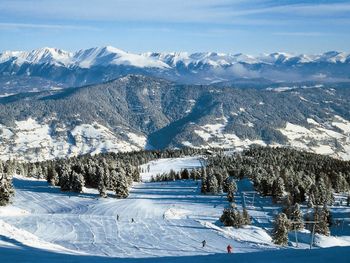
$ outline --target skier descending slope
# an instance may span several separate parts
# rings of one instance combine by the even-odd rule
[[[227,247],[227,251],[228,253],[232,253],[232,246],[229,244]]]
[[[202,244],[203,249],[206,245],[206,240],[203,240],[202,243]]]

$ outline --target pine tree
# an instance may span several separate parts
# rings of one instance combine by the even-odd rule
[[[63,167],[64,170],[63,170],[59,180],[60,188],[61,186],[61,191],[70,191],[71,189],[71,183],[70,172],[65,168],[67,167]]]
[[[282,213],[281,213],[277,215],[277,216],[274,223],[274,229],[272,235],[273,242],[278,245],[282,245],[283,246],[288,244],[288,229],[290,228],[290,224],[286,214]]]
[[[220,221],[226,226],[231,226],[237,228],[241,227],[244,223],[244,220],[242,216],[238,210],[231,206],[230,208],[225,208],[221,217],[220,216]]]
[[[217,194],[218,192],[218,182],[215,176],[213,175],[211,175],[208,179],[208,183],[209,189],[208,189],[211,194]]]
[[[206,193],[208,192],[207,183],[207,175],[206,171],[202,166],[201,171],[201,193]]]
[[[105,183],[105,179],[103,174],[101,174],[99,179],[98,188],[99,194],[101,197],[106,198],[107,196],[107,191]],[[112,176],[113,172],[115,173],[114,169],[111,174]]]
[[[246,225],[250,225],[251,223],[251,219],[250,215],[249,215],[247,210],[245,209],[247,208],[243,208],[243,212],[242,214],[243,220],[243,224]]]
[[[329,212],[326,206],[325,206],[321,209],[320,209],[316,206],[315,205],[314,214],[314,221],[316,221],[315,226],[315,233],[321,234],[322,235],[329,236],[330,234],[329,228],[328,226],[327,217],[329,214]]]
[[[181,173],[181,179],[188,180],[186,179],[190,179],[190,174],[188,170],[188,169],[185,168]]]
[[[290,218],[293,222],[292,227],[293,230],[300,230],[304,229],[303,216],[303,215],[300,209],[300,206],[297,202],[293,207],[292,212],[291,210]]]
[[[128,188],[128,184],[126,178],[124,174],[119,174],[119,175],[116,188],[115,189],[116,197],[119,198],[127,198],[129,194]]]
[[[232,179],[231,180],[228,184],[227,189],[227,198],[229,202],[233,202],[234,200],[234,194],[237,190],[237,186],[236,182]]]
[[[47,179],[48,183],[54,186],[57,186],[59,183],[59,178],[58,174],[54,168],[50,167],[48,170],[48,174]]]
[[[6,174],[2,172],[2,168],[0,168],[0,206],[4,206],[10,203],[11,202],[11,198],[13,197],[15,192],[13,187],[12,180],[11,176]]]
[[[169,173],[169,180],[174,181],[176,180],[176,173],[172,168]]]
[[[275,201],[279,199],[283,196],[285,189],[283,178],[279,177],[273,181],[272,188],[272,195]]]
[[[71,175],[71,190],[78,193],[82,192],[83,188],[85,184],[85,180],[83,176],[84,175],[79,174],[74,171],[73,171]]]

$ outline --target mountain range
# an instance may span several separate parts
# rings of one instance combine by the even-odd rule
[[[240,88],[224,85],[186,85],[167,80],[140,75],[127,75],[118,79],[95,85],[47,91],[21,93],[0,98],[0,159],[23,159],[32,161],[79,155],[89,153],[128,151],[143,149],[157,149],[183,147],[213,147],[241,149],[254,144],[277,146],[288,146],[350,160],[350,90],[346,84],[335,84],[290,86],[271,88]]]
[[[31,51],[6,51],[0,54],[0,95],[4,96],[25,91],[36,91],[81,86],[100,83],[130,74],[139,74],[161,78],[181,84],[196,84],[229,83],[236,86],[244,85],[248,86],[265,85],[302,82],[310,81],[319,83],[340,82],[350,82],[350,54],[342,52],[332,51],[316,55],[276,53],[253,56],[242,54],[229,54],[210,52],[195,53],[191,54],[186,52],[151,53],[134,54],[109,46],[70,52],[54,48],[43,48]]]

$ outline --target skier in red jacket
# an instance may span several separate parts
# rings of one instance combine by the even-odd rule
[[[229,244],[227,247],[227,251],[228,253],[232,253],[232,246]]]

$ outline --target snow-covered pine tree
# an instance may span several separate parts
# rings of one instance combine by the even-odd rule
[[[244,220],[242,216],[238,210],[233,207],[235,206],[232,206],[228,208],[225,208],[221,217],[220,216],[220,221],[226,226],[231,226],[237,228],[241,227],[244,223]]]
[[[71,190],[71,186],[70,173],[67,167],[63,167],[62,173],[59,179],[59,183],[61,188],[61,191],[69,191]]]
[[[246,225],[250,225],[251,223],[251,219],[250,215],[249,215],[247,210],[245,209],[247,208],[243,208],[242,216],[243,218],[243,224]]]
[[[73,171],[71,175],[71,190],[78,193],[82,192],[83,188],[85,184],[85,180],[82,174],[78,174],[77,172]]]
[[[280,199],[283,195],[285,190],[284,182],[282,178],[280,176],[273,181],[272,188],[272,197],[276,200]]]
[[[300,230],[304,229],[303,215],[301,209],[300,210],[300,206],[297,202],[292,208],[290,215],[290,219],[293,221],[292,228],[294,230]]]
[[[237,185],[234,179],[232,177],[229,183],[228,182],[227,191],[227,198],[229,202],[233,202],[234,200],[234,194],[237,190]]]
[[[210,189],[208,189],[211,194],[217,194],[218,192],[218,188],[219,188],[217,179],[216,178],[214,175],[210,175],[208,178],[208,188]]]
[[[283,207],[282,212],[286,214],[288,218],[291,218],[291,213],[293,209],[292,200],[292,198],[290,194],[289,194],[283,198]]]
[[[106,198],[107,196],[107,190],[105,176],[103,171],[101,172],[100,170],[99,177],[98,188],[99,194],[101,197]],[[117,175],[115,170],[112,170],[110,174],[111,182],[113,188],[115,187],[117,179]]]
[[[219,193],[223,193],[223,177],[221,173],[222,172],[219,172],[215,174],[215,176],[217,180],[218,184],[218,188],[217,192]]]
[[[176,180],[176,173],[172,168],[169,173],[169,180],[174,181]]]
[[[121,173],[118,178],[117,185],[115,189],[116,197],[119,198],[127,198],[129,194],[128,185],[127,179],[123,173]]]
[[[201,193],[207,193],[208,190],[207,185],[207,176],[206,169],[202,167],[201,170]]]
[[[12,182],[12,176],[4,173],[3,172],[2,165],[0,168],[0,206],[4,206],[10,203],[11,202],[11,198],[13,197],[15,192],[14,189]]]
[[[314,221],[318,222],[316,223],[315,224],[315,233],[321,234],[322,235],[329,236],[330,234],[330,232],[328,224],[327,217],[329,214],[329,212],[326,206],[325,206],[321,209],[317,206],[315,206],[314,211]]]
[[[59,183],[59,178],[58,174],[54,168],[53,167],[49,167],[47,173],[48,173],[47,178],[48,183],[54,186],[57,186]]]
[[[288,244],[288,231],[290,227],[290,223],[286,215],[287,214],[281,213],[277,215],[275,219],[273,232],[272,235],[272,239],[275,244],[284,246]]]

